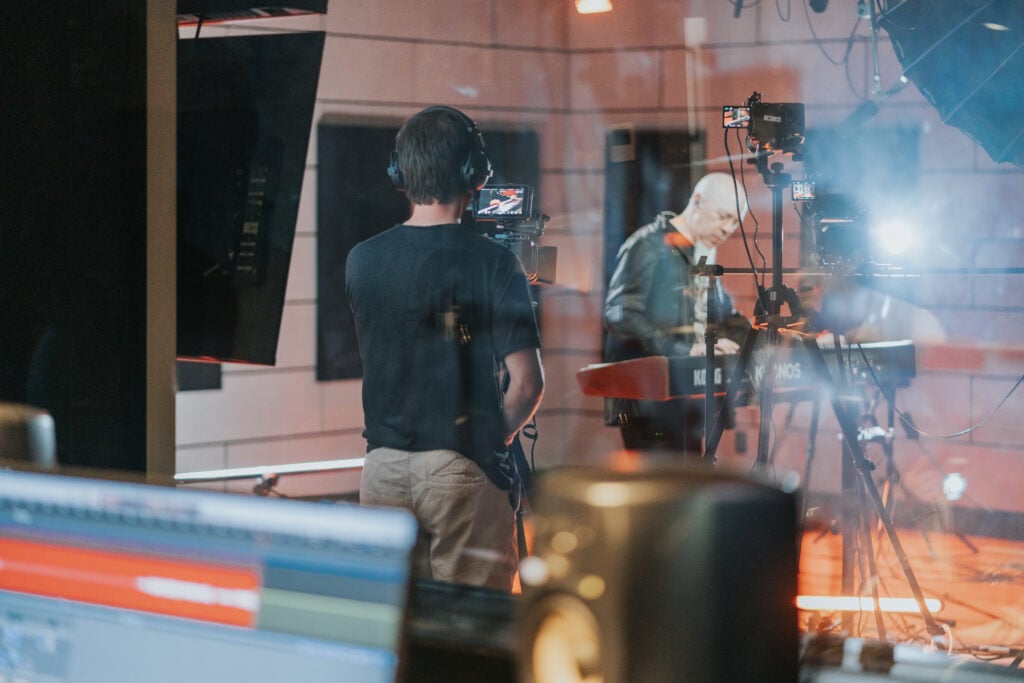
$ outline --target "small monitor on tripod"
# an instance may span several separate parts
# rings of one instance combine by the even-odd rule
[[[791,195],[793,201],[811,201],[815,199],[815,182],[807,180],[794,180],[791,184]]]
[[[744,105],[723,105],[723,128],[748,129],[748,145],[763,151],[772,152],[795,153],[804,140],[804,105],[800,103],[770,103],[762,102],[760,93],[754,92]]]
[[[745,129],[749,127],[750,117],[750,108],[747,106],[741,106],[725,105],[723,108],[723,128],[736,128]]]
[[[751,104],[751,115],[749,133],[751,140],[764,149],[777,152],[794,152],[804,139],[804,106],[800,103],[764,103],[759,101]]]

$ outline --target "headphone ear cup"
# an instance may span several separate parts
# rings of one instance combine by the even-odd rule
[[[493,174],[493,168],[486,154],[480,134],[475,132],[473,147],[461,169],[463,179],[468,189],[478,191],[484,187]]]
[[[404,177],[398,164],[397,155],[396,151],[392,151],[390,157],[389,164],[386,170],[388,176],[396,189],[401,190],[405,189]]]

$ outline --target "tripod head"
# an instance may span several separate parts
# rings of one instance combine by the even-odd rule
[[[758,172],[762,177],[766,186],[773,189],[776,187],[786,187],[790,185],[791,181],[791,175],[783,173],[784,165],[780,162],[767,163],[769,158],[773,153],[769,150],[763,149],[757,149],[753,151],[754,156],[747,162],[756,166]]]
[[[781,328],[786,328],[796,325],[803,325],[807,320],[798,293],[793,289],[784,285],[777,287],[766,288],[758,286],[758,297],[755,303],[754,319],[757,324],[770,327]],[[783,315],[782,310],[783,303],[788,307],[790,315]]]

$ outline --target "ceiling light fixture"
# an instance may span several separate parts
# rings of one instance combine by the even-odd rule
[[[575,5],[578,13],[583,14],[587,14],[607,12],[611,11],[613,8],[610,0],[575,0]]]

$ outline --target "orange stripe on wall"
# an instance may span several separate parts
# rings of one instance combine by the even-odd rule
[[[0,537],[0,589],[238,626],[254,627],[259,605],[260,572],[253,568],[238,568],[212,564],[162,559],[149,556],[61,546]]]

